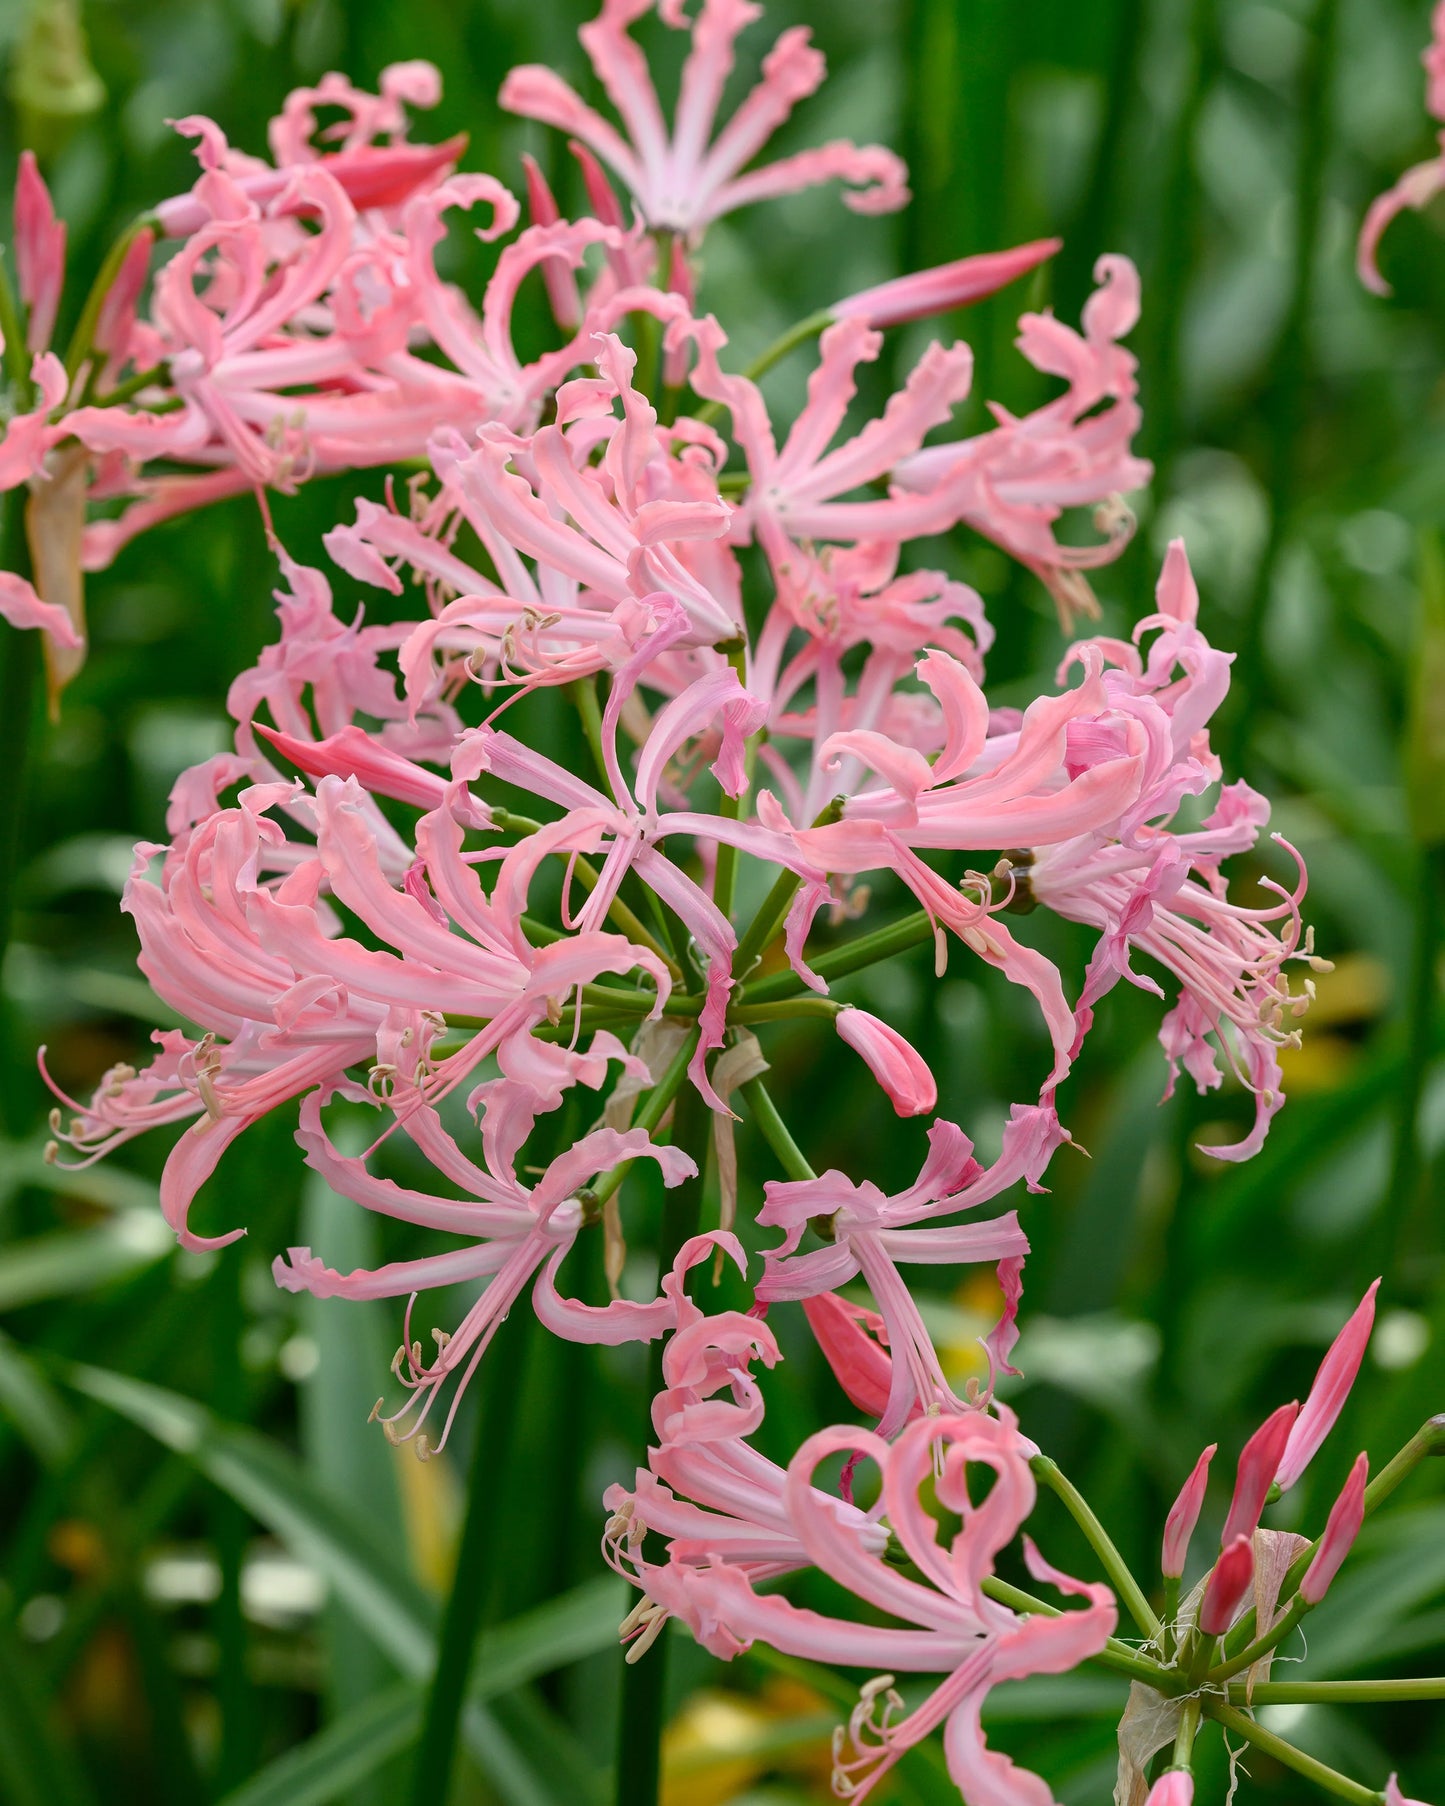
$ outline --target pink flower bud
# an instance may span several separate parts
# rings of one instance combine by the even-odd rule
[[[844,1393],[857,1408],[874,1419],[881,1418],[886,1410],[892,1381],[892,1360],[886,1345],[886,1333],[881,1316],[867,1308],[851,1305],[835,1293],[827,1292],[802,1300],[804,1312],[820,1349]]]
[[[1406,1798],[1403,1794],[1399,1785],[1397,1775],[1393,1774],[1389,1778],[1384,1795],[1386,1806],[1426,1806],[1426,1803]]]
[[[1171,1769],[1162,1774],[1150,1791],[1145,1806],[1192,1806],[1194,1794],[1193,1777],[1186,1769]]]
[[[1276,1410],[1246,1443],[1240,1457],[1234,1494],[1220,1543],[1225,1547],[1240,1536],[1250,1537],[1257,1527],[1270,1487],[1274,1482],[1292,1428],[1299,1413],[1298,1401],[1294,1401]]]
[[[1004,251],[973,256],[895,279],[845,298],[830,310],[834,319],[857,318],[878,330],[963,307],[996,291],[1055,254],[1062,244],[1060,239],[1045,239]]]
[[[1299,1593],[1312,1606],[1322,1600],[1358,1535],[1364,1516],[1364,1497],[1369,1465],[1367,1455],[1362,1452],[1358,1457],[1340,1494],[1332,1507],[1320,1545],[1300,1584]]]
[[[32,151],[21,152],[14,199],[14,245],[17,281],[21,300],[29,310],[26,345],[33,354],[48,348],[63,282],[66,235],[65,224],[57,220],[51,198]]]
[[[837,1017],[837,1030],[841,1038],[859,1053],[889,1097],[900,1117],[918,1115],[932,1111],[937,1101],[936,1083],[930,1070],[917,1051],[892,1028],[868,1012],[850,1006],[843,1009]]]
[[[1202,1507],[1210,1462],[1218,1444],[1212,1444],[1204,1450],[1166,1518],[1160,1569],[1166,1578],[1179,1579],[1183,1574],[1190,1542]]]
[[[580,323],[581,307],[574,272],[563,255],[543,259],[541,272],[550,307],[560,329],[565,332],[575,332]],[[550,226],[559,222],[560,213],[552,192],[540,167],[530,155],[522,155],[529,212],[533,223],[539,226]]]
[[[1326,1354],[1287,1442],[1275,1479],[1283,1492],[1298,1480],[1337,1419],[1357,1375],[1373,1327],[1376,1293],[1381,1280],[1376,1278]]]
[[[1230,1627],[1252,1582],[1254,1565],[1252,1543],[1249,1536],[1239,1535],[1225,1547],[1210,1575],[1200,1607],[1198,1622],[1201,1631],[1208,1637],[1223,1635]]]

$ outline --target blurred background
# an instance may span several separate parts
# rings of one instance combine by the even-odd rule
[[[1020,309],[1048,304],[1076,323],[1097,253],[1123,250],[1140,265],[1142,448],[1158,466],[1134,546],[1096,582],[1110,632],[1145,613],[1165,541],[1186,535],[1211,640],[1238,653],[1218,749],[1275,803],[1274,826],[1304,853],[1319,947],[1335,961],[1285,1074],[1290,1101],[1256,1160],[1230,1169],[1195,1150],[1250,1115],[1237,1089],[1162,1104],[1157,1003],[1121,985],[1061,1103],[1088,1160],[1065,1149],[1022,1217],[1033,1240],[1015,1405],[1150,1577],[1163,1513],[1203,1443],[1221,1443],[1221,1480],[1264,1412],[1306,1388],[1325,1345],[1376,1272],[1386,1276],[1374,1345],[1346,1419],[1275,1523],[1317,1525],[1361,1445],[1378,1468],[1445,1399],[1445,1261],[1434,1206],[1445,1128],[1439,977],[1445,825],[1445,244],[1439,222],[1407,215],[1385,240],[1392,302],[1367,297],[1353,275],[1354,234],[1368,200],[1432,148],[1418,54],[1429,33],[1425,0],[885,0],[864,8],[778,0],[743,46],[754,60],[784,24],[812,25],[832,78],[784,132],[783,150],[841,135],[896,144],[912,164],[916,204],[898,219],[859,220],[822,194],[754,209],[709,233],[702,299],[731,330],[739,364],[820,304],[897,271],[1058,232],[1067,246],[1049,270],[952,322],[979,357],[969,431],[989,398],[1023,409],[1050,392],[1011,348]],[[383,1806],[407,1796],[406,1756],[453,1558],[471,1438],[495,1439],[491,1588],[454,1799],[531,1806],[605,1800],[616,1729],[621,1599],[598,1559],[601,1489],[639,1459],[646,1404],[638,1351],[575,1350],[510,1323],[469,1396],[454,1449],[423,1467],[365,1423],[400,1330],[395,1309],[286,1297],[269,1280],[273,1253],[309,1241],[341,1268],[377,1259],[377,1229],[305,1174],[282,1112],[240,1140],[206,1194],[207,1223],[248,1222],[249,1238],[218,1257],[178,1254],[154,1206],[166,1132],[80,1174],[43,1164],[47,1109],[33,1048],[77,1094],[169,1020],[140,978],[118,897],[137,838],[158,838],[176,772],[226,744],[225,687],[271,637],[274,575],[254,504],[244,499],[147,534],[89,585],[93,649],[54,726],[36,722],[4,991],[6,1061],[0,1099],[0,1797],[22,1806],[134,1801]],[[417,136],[470,133],[466,164],[518,182],[521,150],[537,153],[574,209],[581,187],[556,138],[498,115],[493,97],[512,62],[551,61],[587,91],[575,0],[91,0],[80,12],[0,4],[0,169],[35,144],[71,232],[71,310],[114,233],[145,203],[190,185],[194,164],[165,119],[203,111],[252,151],[288,88],[337,67],[368,87],[390,60],[434,59],[447,92]],[[670,1655],[667,1806],[775,1805],[828,1798],[828,1733],[857,1687],[760,1654],[724,1668],[677,1637]],[[1445,1464],[1425,1464],[1309,1625],[1308,1676],[1445,1672]],[[941,983],[924,955],[849,982],[919,1045],[940,1077],[940,1108],[990,1150],[1009,1102],[1040,1082],[1040,1030],[1019,995],[958,957]],[[896,1189],[918,1170],[922,1128],[897,1122],[855,1062],[806,1029],[768,1042],[779,1097],[813,1160]],[[1085,1673],[1000,1689],[986,1714],[990,1738],[1035,1766],[1069,1806],[1109,1799],[1122,1683]],[[1398,1765],[1413,1796],[1445,1792],[1445,1713],[1401,1706],[1266,1709],[1274,1729],[1376,1787]],[[999,632],[989,676],[997,701],[1032,696],[1063,648],[1051,600],[994,550],[964,536],[929,553],[978,585]],[[794,1324],[775,1312],[790,1361],[769,1390],[768,1451],[850,1411]],[[940,1277],[926,1310],[961,1383],[995,1301],[990,1286]],[[305,561],[371,477],[323,482],[273,504],[279,535]],[[898,1801],[954,1800],[936,1752],[910,1758],[889,1785]],[[1034,1528],[1053,1562],[1096,1573],[1070,1522],[1046,1499]],[[1088,939],[1036,915],[1021,928],[1078,982]],[[1305,1784],[1253,1755],[1239,1797],[1297,1801]],[[1225,1754],[1202,1743],[1201,1798],[1224,1798]],[[769,379],[780,407],[800,398],[806,355]],[[743,1203],[775,1169],[745,1136]],[[904,370],[932,327],[894,335],[892,373]],[[1292,869],[1273,849],[1243,881]],[[19,782],[14,721],[1,782]],[[339,613],[362,599],[339,578]]]

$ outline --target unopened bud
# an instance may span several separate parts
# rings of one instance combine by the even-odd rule
[[[854,318],[864,320],[871,328],[882,329],[957,309],[990,295],[1056,254],[1062,241],[1048,238],[1003,251],[967,257],[883,283],[838,302],[829,310],[835,320]]]
[[[863,1058],[901,1117],[932,1112],[937,1100],[936,1080],[920,1054],[894,1029],[866,1011],[851,1006],[843,1009],[835,1020],[839,1036]]]
[[[1240,1457],[1234,1494],[1220,1544],[1227,1548],[1238,1536],[1251,1537],[1258,1526],[1269,1490],[1274,1481],[1300,1408],[1297,1402],[1292,1402],[1275,1411],[1246,1443]]]
[[[1373,1328],[1376,1292],[1380,1283],[1378,1278],[1370,1287],[1324,1357],[1300,1414],[1291,1432],[1276,1477],[1283,1492],[1298,1480],[1338,1417],[1356,1377]]]
[[[1173,1768],[1165,1772],[1155,1783],[1148,1796],[1146,1806],[1192,1806],[1194,1794],[1193,1777],[1187,1769]]]
[[[1228,1631],[1253,1580],[1254,1562],[1251,1538],[1241,1534],[1226,1546],[1209,1577],[1199,1611],[1199,1628],[1207,1636],[1216,1637]]]
[[[1178,1579],[1183,1575],[1190,1542],[1202,1508],[1210,1463],[1218,1445],[1212,1444],[1203,1451],[1168,1515],[1165,1527],[1161,1560],[1161,1571],[1165,1578]]]
[[[1367,1455],[1362,1452],[1357,1458],[1344,1487],[1333,1505],[1319,1547],[1300,1584],[1299,1595],[1312,1606],[1321,1602],[1356,1538],[1364,1518],[1364,1498],[1369,1465]]]

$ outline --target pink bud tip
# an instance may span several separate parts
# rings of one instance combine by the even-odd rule
[[[1284,1492],[1300,1478],[1337,1419],[1357,1375],[1372,1332],[1376,1294],[1381,1280],[1376,1278],[1326,1354],[1287,1442],[1275,1480]]]
[[[1250,1537],[1257,1527],[1270,1487],[1274,1483],[1291,1431],[1300,1412],[1298,1401],[1279,1407],[1246,1443],[1240,1457],[1234,1494],[1221,1539],[1222,1547],[1230,1544],[1239,1536]]]
[[[1229,1629],[1252,1582],[1254,1563],[1251,1538],[1241,1534],[1228,1544],[1218,1559],[1208,1581],[1199,1611],[1199,1627],[1204,1634],[1211,1637],[1222,1635]]]
[[[1393,1774],[1389,1778],[1384,1795],[1386,1806],[1426,1806],[1426,1803],[1406,1798],[1403,1794],[1399,1784],[1397,1775]]]
[[[1179,1579],[1183,1574],[1190,1542],[1202,1508],[1210,1463],[1218,1445],[1212,1444],[1204,1450],[1166,1518],[1160,1569],[1166,1578]]]
[[[1332,1507],[1320,1545],[1300,1584],[1300,1595],[1312,1606],[1322,1600],[1357,1537],[1364,1516],[1366,1483],[1368,1476],[1368,1456],[1363,1452],[1357,1457],[1345,1485]]]
[[[1171,1769],[1162,1774],[1150,1791],[1145,1806],[1192,1806],[1194,1794],[1193,1777],[1186,1769]]]
[[[1049,238],[999,252],[976,255],[886,282],[842,300],[830,310],[835,319],[858,318],[878,330],[963,307],[1000,289],[1055,254],[1063,241]]]
[[[937,1102],[936,1083],[929,1068],[917,1051],[892,1028],[866,1011],[851,1006],[843,1009],[837,1017],[837,1030],[841,1038],[861,1056],[885,1091],[899,1116],[921,1115],[932,1110]]]

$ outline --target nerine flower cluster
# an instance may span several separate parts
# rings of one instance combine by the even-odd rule
[[[347,1274],[306,1246],[277,1256],[277,1284],[321,1296],[394,1300],[403,1338],[378,1415],[391,1438],[437,1450],[503,1317],[525,1306],[554,1334],[589,1343],[666,1340],[647,1463],[606,1497],[605,1553],[640,1589],[625,1631],[637,1655],[671,1616],[724,1658],[753,1642],[878,1672],[837,1743],[836,1791],[862,1799],[906,1748],[941,1725],[951,1773],[971,1801],[1043,1802],[1047,1788],[985,1745],[979,1707],[997,1680],[1070,1668],[1109,1646],[1118,1613],[1111,1589],[1059,1574],[1025,1538],[1029,1571],[1075,1603],[1055,1617],[1015,1610],[986,1589],[1034,1505],[1036,1450],[993,1385],[1010,1372],[1029,1241],[1018,1207],[1070,1135],[1055,1102],[1105,994],[1122,980],[1158,997],[1162,1082],[1243,1088],[1250,1118],[1220,1159],[1256,1153],[1284,1101],[1279,1062],[1310,996],[1303,866],[1285,843],[1245,899],[1227,873],[1267,830],[1269,803],[1222,769],[1209,739],[1232,659],[1207,641],[1183,544],[1165,555],[1154,608],[1126,639],[1088,635],[1062,647],[1055,683],[1021,710],[989,700],[985,601],[936,563],[953,529],[982,534],[1049,588],[1067,631],[1096,613],[1085,573],[1122,550],[1149,467],[1134,452],[1136,271],[1104,255],[1079,323],[1025,311],[1016,343],[1053,398],[961,436],[973,371],[965,341],[931,342],[879,413],[861,416],[857,388],[892,326],[953,310],[1044,263],[1053,241],[978,256],[836,301],[816,341],[802,410],[779,420],[698,293],[696,251],[710,221],[820,182],[865,214],[906,203],[906,171],[889,150],[843,142],[762,163],[770,137],[825,73],[806,30],[784,32],[740,105],[722,106],[749,0],[660,0],[656,11],[691,43],[670,113],[632,33],[652,0],[608,0],[581,37],[615,116],[603,116],[548,69],[513,70],[500,104],[570,134],[591,210],[568,220],[531,162],[520,201],[496,176],[457,172],[461,143],[411,143],[406,112],[437,100],[436,71],[401,64],[369,95],[334,75],[288,98],[261,160],[190,118],[201,175],[128,238],[67,359],[51,349],[65,241],[32,161],[21,169],[9,357],[29,398],[0,440],[0,486],[30,485],[34,573],[0,578],[0,610],[47,634],[57,686],[83,653],[80,578],[154,523],[237,491],[287,490],[314,473],[388,465],[398,478],[327,535],[328,571],[280,558],[279,637],[230,688],[235,747],[179,777],[161,843],[140,845],[125,896],[150,984],[194,1030],[161,1032],[147,1068],[118,1067],[55,1121],[61,1157],[91,1159],[153,1127],[172,1136],[160,1201],[185,1247],[220,1247],[245,1227],[195,1228],[197,1195],[250,1124],[289,1111],[305,1163],[359,1207],[437,1233],[435,1253]],[[888,1196],[867,1172],[814,1171],[773,1118],[764,1088],[769,1022],[793,1012],[860,1058],[899,1115],[933,1119],[938,1088],[926,1062],[890,1022],[833,999],[814,933],[821,918],[932,945],[936,969],[992,966],[1042,1019],[1048,1051],[987,1164],[959,1124],[929,1120],[915,1183]],[[1317,1398],[1244,1453],[1236,1503],[1191,1635],[1225,1636],[1243,1609],[1266,1491],[1296,1477],[1334,1418],[1369,1331],[1359,1314]],[[780,1357],[772,1322],[798,1305],[865,1424],[820,1427],[782,1469],[751,1446]],[[618,1288],[640,1161],[684,1187],[713,1147],[723,1216],[665,1251],[655,1297]],[[954,1391],[909,1284],[915,1265],[994,1268],[1004,1309],[986,1344],[986,1380]],[[586,724],[591,766],[562,763],[525,728],[536,691],[564,686]],[[1083,925],[1095,937],[1086,972],[1065,975],[1028,938],[1034,907]],[[498,248],[484,293],[469,296],[440,272],[438,251],[458,225]],[[857,1619],[820,1618],[769,1583],[813,1566],[857,1599]],[[731,1124],[755,1103],[781,1167],[759,1187],[737,1176]],[[567,1255],[584,1234],[604,1239],[610,1299],[574,1296]],[[710,1313],[700,1274],[719,1256],[748,1274],[754,1308]],[[470,1282],[462,1318],[413,1335],[419,1293]],[[1172,1518],[1163,1571],[1178,1581],[1204,1468]],[[513,340],[518,306],[548,309],[552,347],[528,359]],[[670,1127],[688,1090],[713,1118],[706,1144],[678,1146]],[[339,1104],[374,1113],[366,1153],[336,1134]],[[913,1670],[947,1677],[906,1713],[892,1676]],[[753,1207],[767,1247],[751,1272],[733,1221]],[[390,1142],[407,1143],[415,1188],[380,1171]],[[584,1134],[558,1137],[559,1111],[580,1099]],[[238,1203],[219,1186],[201,1221]]]

